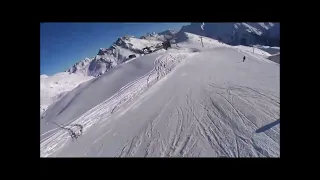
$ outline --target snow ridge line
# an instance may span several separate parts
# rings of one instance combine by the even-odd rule
[[[112,115],[110,111],[114,111],[115,107],[125,103],[131,100],[135,97],[141,94],[150,87],[148,86],[155,84],[160,78],[164,76],[168,73],[179,63],[189,55],[193,53],[180,53],[174,56],[171,54],[163,55],[157,58],[155,62],[156,67],[148,73],[141,77],[136,80],[129,83],[123,87],[116,93],[112,96],[103,102],[94,107],[75,120],[73,123],[82,124],[84,128],[83,134],[94,124],[98,121],[104,121]],[[42,157],[46,157],[57,151],[63,147],[66,143],[70,137],[69,137],[67,132],[60,130],[56,134],[42,142],[40,145],[41,155]],[[147,77],[149,80],[151,76],[151,83],[147,83]],[[133,89],[133,93],[129,90]]]
[[[95,115],[94,111],[95,112],[100,111],[106,107],[108,107],[104,110],[108,111],[105,113],[109,113],[109,107],[113,107],[115,102],[113,100],[122,95],[122,92],[129,88],[140,80],[149,75],[152,71],[150,71],[150,72],[134,81],[133,81],[129,83],[123,87],[116,93],[112,96],[103,102],[92,108],[75,120],[72,122],[77,124],[81,123],[82,118],[83,119],[89,119],[90,121],[90,115]],[[58,132],[42,142],[40,146],[41,150],[41,156],[45,157],[51,154],[51,150],[56,146],[55,144],[59,143],[58,139],[59,141],[63,136],[67,136],[65,135],[69,134],[64,131],[60,130]],[[89,124],[83,124],[84,128],[83,135],[87,129],[88,131],[88,126],[90,127],[93,123],[93,122],[88,125]],[[42,154],[43,147],[44,148],[48,146],[50,147],[51,144],[51,148],[46,148],[45,152],[46,151],[50,151],[48,153]],[[61,144],[68,140],[68,135],[67,137]],[[58,141],[58,142],[54,143],[50,143],[53,141]],[[120,99],[122,99],[121,96]]]
[[[257,59],[262,62],[270,63],[274,63],[274,62],[269,60],[263,55],[256,54],[250,51],[241,49],[242,48],[236,47],[230,47],[233,48],[247,55],[248,56],[250,56],[256,59]]]

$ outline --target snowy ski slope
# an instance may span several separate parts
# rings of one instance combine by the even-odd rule
[[[256,55],[244,47],[234,47],[222,44],[215,40],[204,40],[204,49],[194,35],[192,40],[179,43],[179,47],[147,55],[118,66],[99,77],[82,84],[67,94],[46,111],[47,115],[41,122],[40,157],[47,157],[180,157],[280,157],[280,100],[279,95],[280,87],[280,65],[265,58],[269,53],[257,51]],[[74,142],[65,130],[58,129],[52,122],[65,125],[80,124],[84,127],[82,136]],[[243,55],[247,56],[246,61],[242,62]]]
[[[62,72],[56,74],[52,76],[41,75],[40,78],[40,96],[41,102],[40,109],[40,113],[45,110],[52,104],[60,99],[69,91],[73,89],[79,85],[80,84],[93,78],[94,77],[80,75],[78,74],[70,74],[67,72]]]

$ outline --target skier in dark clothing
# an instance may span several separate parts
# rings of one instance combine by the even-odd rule
[[[243,63],[245,61],[246,57],[244,55],[243,59]]]

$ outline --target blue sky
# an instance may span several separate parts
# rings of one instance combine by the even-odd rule
[[[133,35],[137,37],[144,35],[148,32],[160,32],[169,29],[174,29],[179,30],[183,25],[190,24],[188,23],[40,23],[40,74],[52,75],[56,73],[64,71],[77,62],[87,57],[91,58],[97,54],[99,48],[106,48],[110,47],[112,43],[116,41],[118,37],[121,37],[125,35]]]

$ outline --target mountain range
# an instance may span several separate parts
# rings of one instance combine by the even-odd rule
[[[199,35],[205,42],[205,38],[214,39],[226,44],[233,45],[244,45],[249,46],[251,45],[280,46],[280,23],[192,23],[189,25],[183,26],[180,31],[168,30],[158,33],[152,32],[138,38],[133,36],[128,36],[120,37],[108,48],[100,48],[95,56],[90,58],[86,58],[76,63],[66,71],[52,76],[48,76],[44,74],[40,75],[41,83],[41,98],[40,113],[44,112],[48,106],[62,98],[64,94],[86,81],[100,76],[111,69],[125,62],[145,55],[143,49],[147,47],[156,47],[161,45],[164,41],[169,40],[178,47],[179,42],[192,41],[200,41]]]

